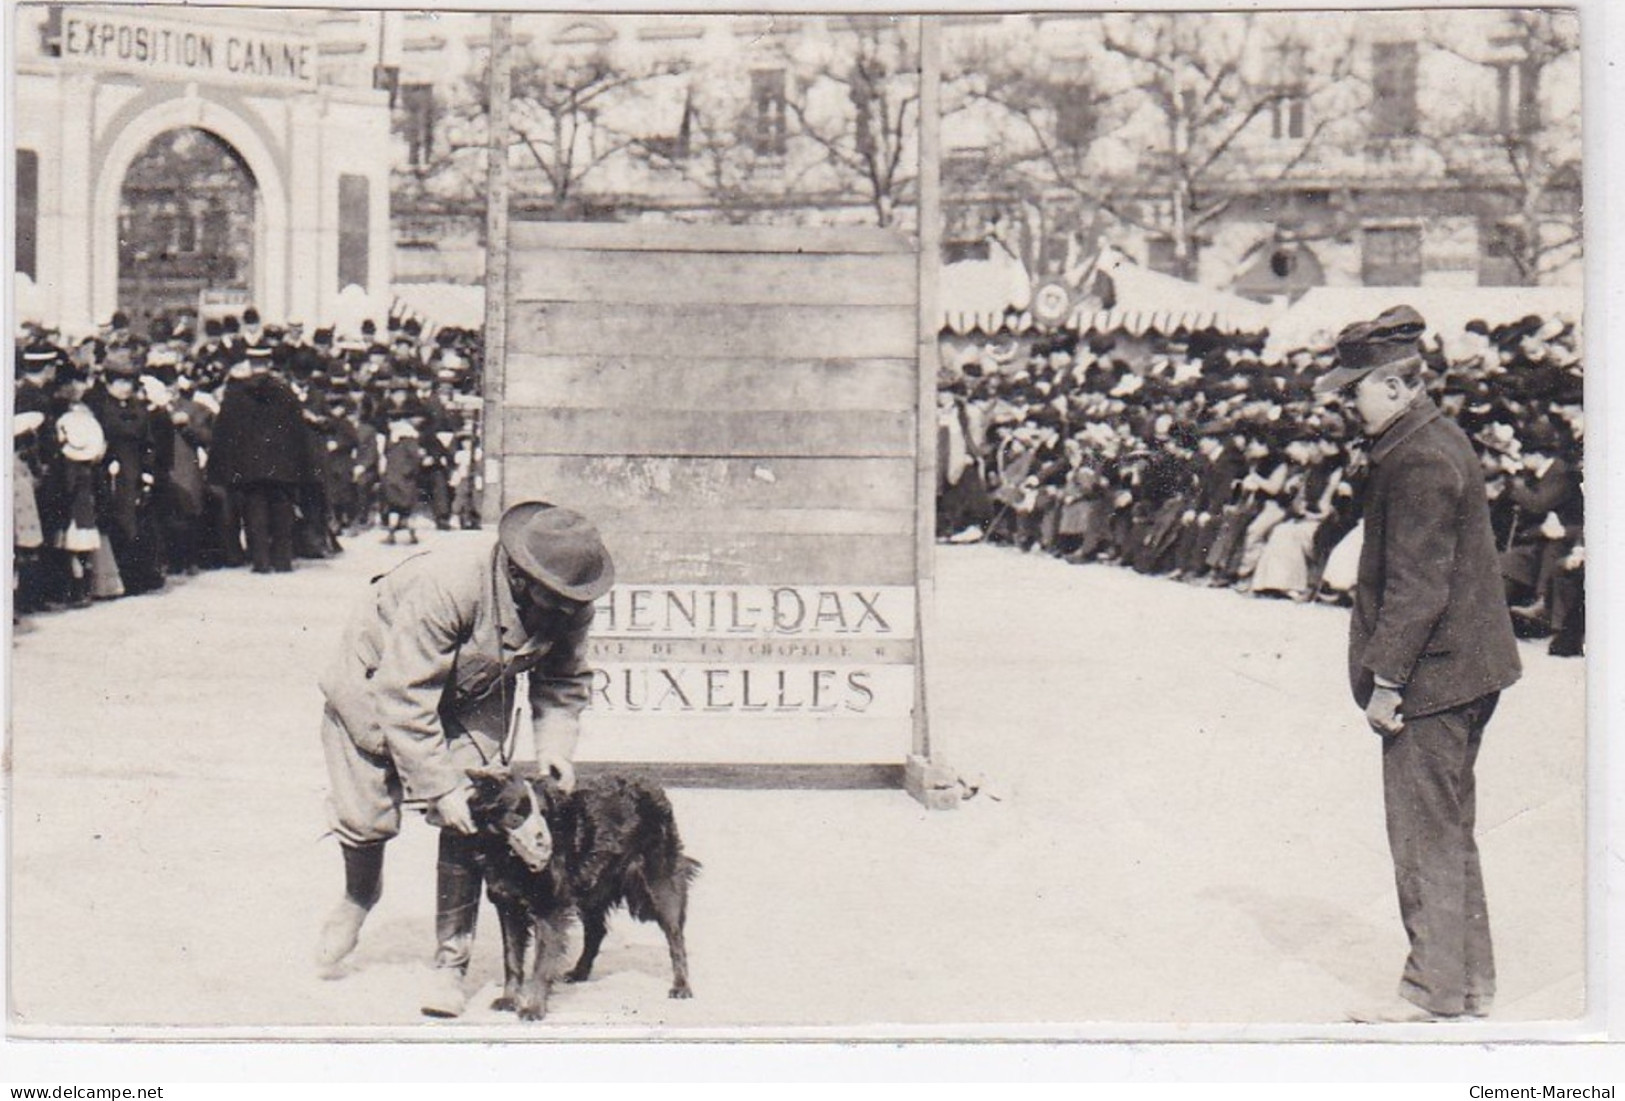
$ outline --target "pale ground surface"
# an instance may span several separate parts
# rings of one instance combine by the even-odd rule
[[[706,865],[692,896],[689,933],[695,1000],[668,1001],[669,968],[659,931],[619,916],[589,985],[557,987],[549,1023],[629,1036],[744,1025],[930,1026],[1255,1023],[1322,1025],[1392,992],[1404,951],[1382,826],[1378,749],[1343,685],[1345,611],[1264,601],[989,547],[942,548],[932,690],[938,744],[983,791],[955,812],[927,813],[900,793],[674,791],[686,847]],[[385,891],[345,979],[318,981],[309,962],[317,927],[342,886],[338,850],[324,832],[316,676],[364,579],[402,554],[365,536],[340,558],[282,575],[212,573],[149,596],[38,619],[13,640],[8,975],[13,1026],[403,1026],[422,1038],[519,1029],[485,1008],[500,982],[499,930],[487,903],[470,985],[479,989],[463,1023],[423,1022],[416,1001],[432,939],[433,832],[414,820],[390,849]],[[1479,761],[1480,827],[1502,990],[1492,1025],[1574,1018],[1584,1013],[1584,665],[1525,644],[1526,680],[1504,697]]]

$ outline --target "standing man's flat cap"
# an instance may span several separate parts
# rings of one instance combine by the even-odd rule
[[[1377,368],[1405,362],[1420,357],[1419,339],[1427,327],[1419,312],[1409,306],[1401,305],[1385,311],[1374,320],[1354,323],[1344,328],[1338,335],[1335,343],[1336,365],[1316,381],[1314,388],[1318,394],[1339,390]]]

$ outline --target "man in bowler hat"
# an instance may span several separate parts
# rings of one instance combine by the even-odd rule
[[[1381,740],[1386,818],[1401,913],[1411,947],[1398,990],[1401,1001],[1351,1014],[1365,1022],[1437,1021],[1485,1016],[1494,995],[1494,968],[1484,889],[1475,837],[1475,759],[1500,693],[1518,679],[1521,669],[1503,590],[1481,467],[1464,432],[1441,412],[1424,390],[1419,339],[1426,325],[1415,310],[1402,306],[1346,328],[1336,340],[1336,365],[1316,382],[1316,391],[1338,393],[1352,408],[1370,443],[1371,470],[1363,501],[1364,540],[1354,597],[1348,669],[1355,700]]]
[[[400,830],[402,800],[422,801],[441,828],[437,874],[436,957],[421,1010],[429,1016],[458,1017],[464,1008],[463,983],[474,935],[482,879],[475,860],[467,769],[507,761],[517,679],[526,673],[537,767],[571,789],[579,715],[588,702],[587,640],[596,601],[613,585],[613,563],[594,525],[575,511],[530,501],[510,508],[500,519],[497,541],[475,540],[415,555],[373,581],[345,631],[339,653],[319,682],[326,699],[321,734],[330,777],[330,817],[344,857],[346,893],[321,930],[317,966],[332,976],[357,943],[362,924],[380,894],[384,844]]]

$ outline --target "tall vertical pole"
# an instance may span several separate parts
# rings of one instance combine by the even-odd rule
[[[918,129],[918,258],[916,509],[916,602],[915,697],[912,753],[904,779],[911,793],[929,807],[946,808],[958,804],[958,793],[931,737],[926,686],[928,646],[933,636],[937,465],[936,381],[938,368],[938,339],[941,317],[939,294],[941,220],[940,182],[941,78],[941,19],[935,15],[919,16],[920,85]]]
[[[483,430],[484,480],[482,514],[488,522],[497,519],[505,505],[503,481],[504,403],[507,331],[509,254],[509,115],[512,62],[512,16],[493,12],[491,19],[490,53],[488,73],[488,144],[483,396],[482,426]]]
[[[920,80],[918,139],[918,274],[919,310],[917,330],[919,438],[917,461],[918,493],[917,526],[917,576],[924,581],[934,577],[936,463],[936,386],[941,309],[939,292],[941,223],[940,173],[941,143],[941,24],[937,16],[919,16]]]

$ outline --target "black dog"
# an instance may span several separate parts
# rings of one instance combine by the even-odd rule
[[[672,998],[691,998],[684,940],[688,886],[701,865],[684,855],[670,803],[660,787],[611,774],[584,780],[567,796],[551,778],[524,778],[504,772],[470,771],[475,789],[469,803],[479,830],[478,861],[503,928],[505,991],[492,1008],[517,1011],[522,1020],[540,1020],[545,1014],[550,985],[563,951],[570,914],[579,914],[584,932],[583,952],[566,980],[580,983],[588,978],[606,932],[609,911],[624,903],[635,920],[657,923],[667,938],[673,969]]]

